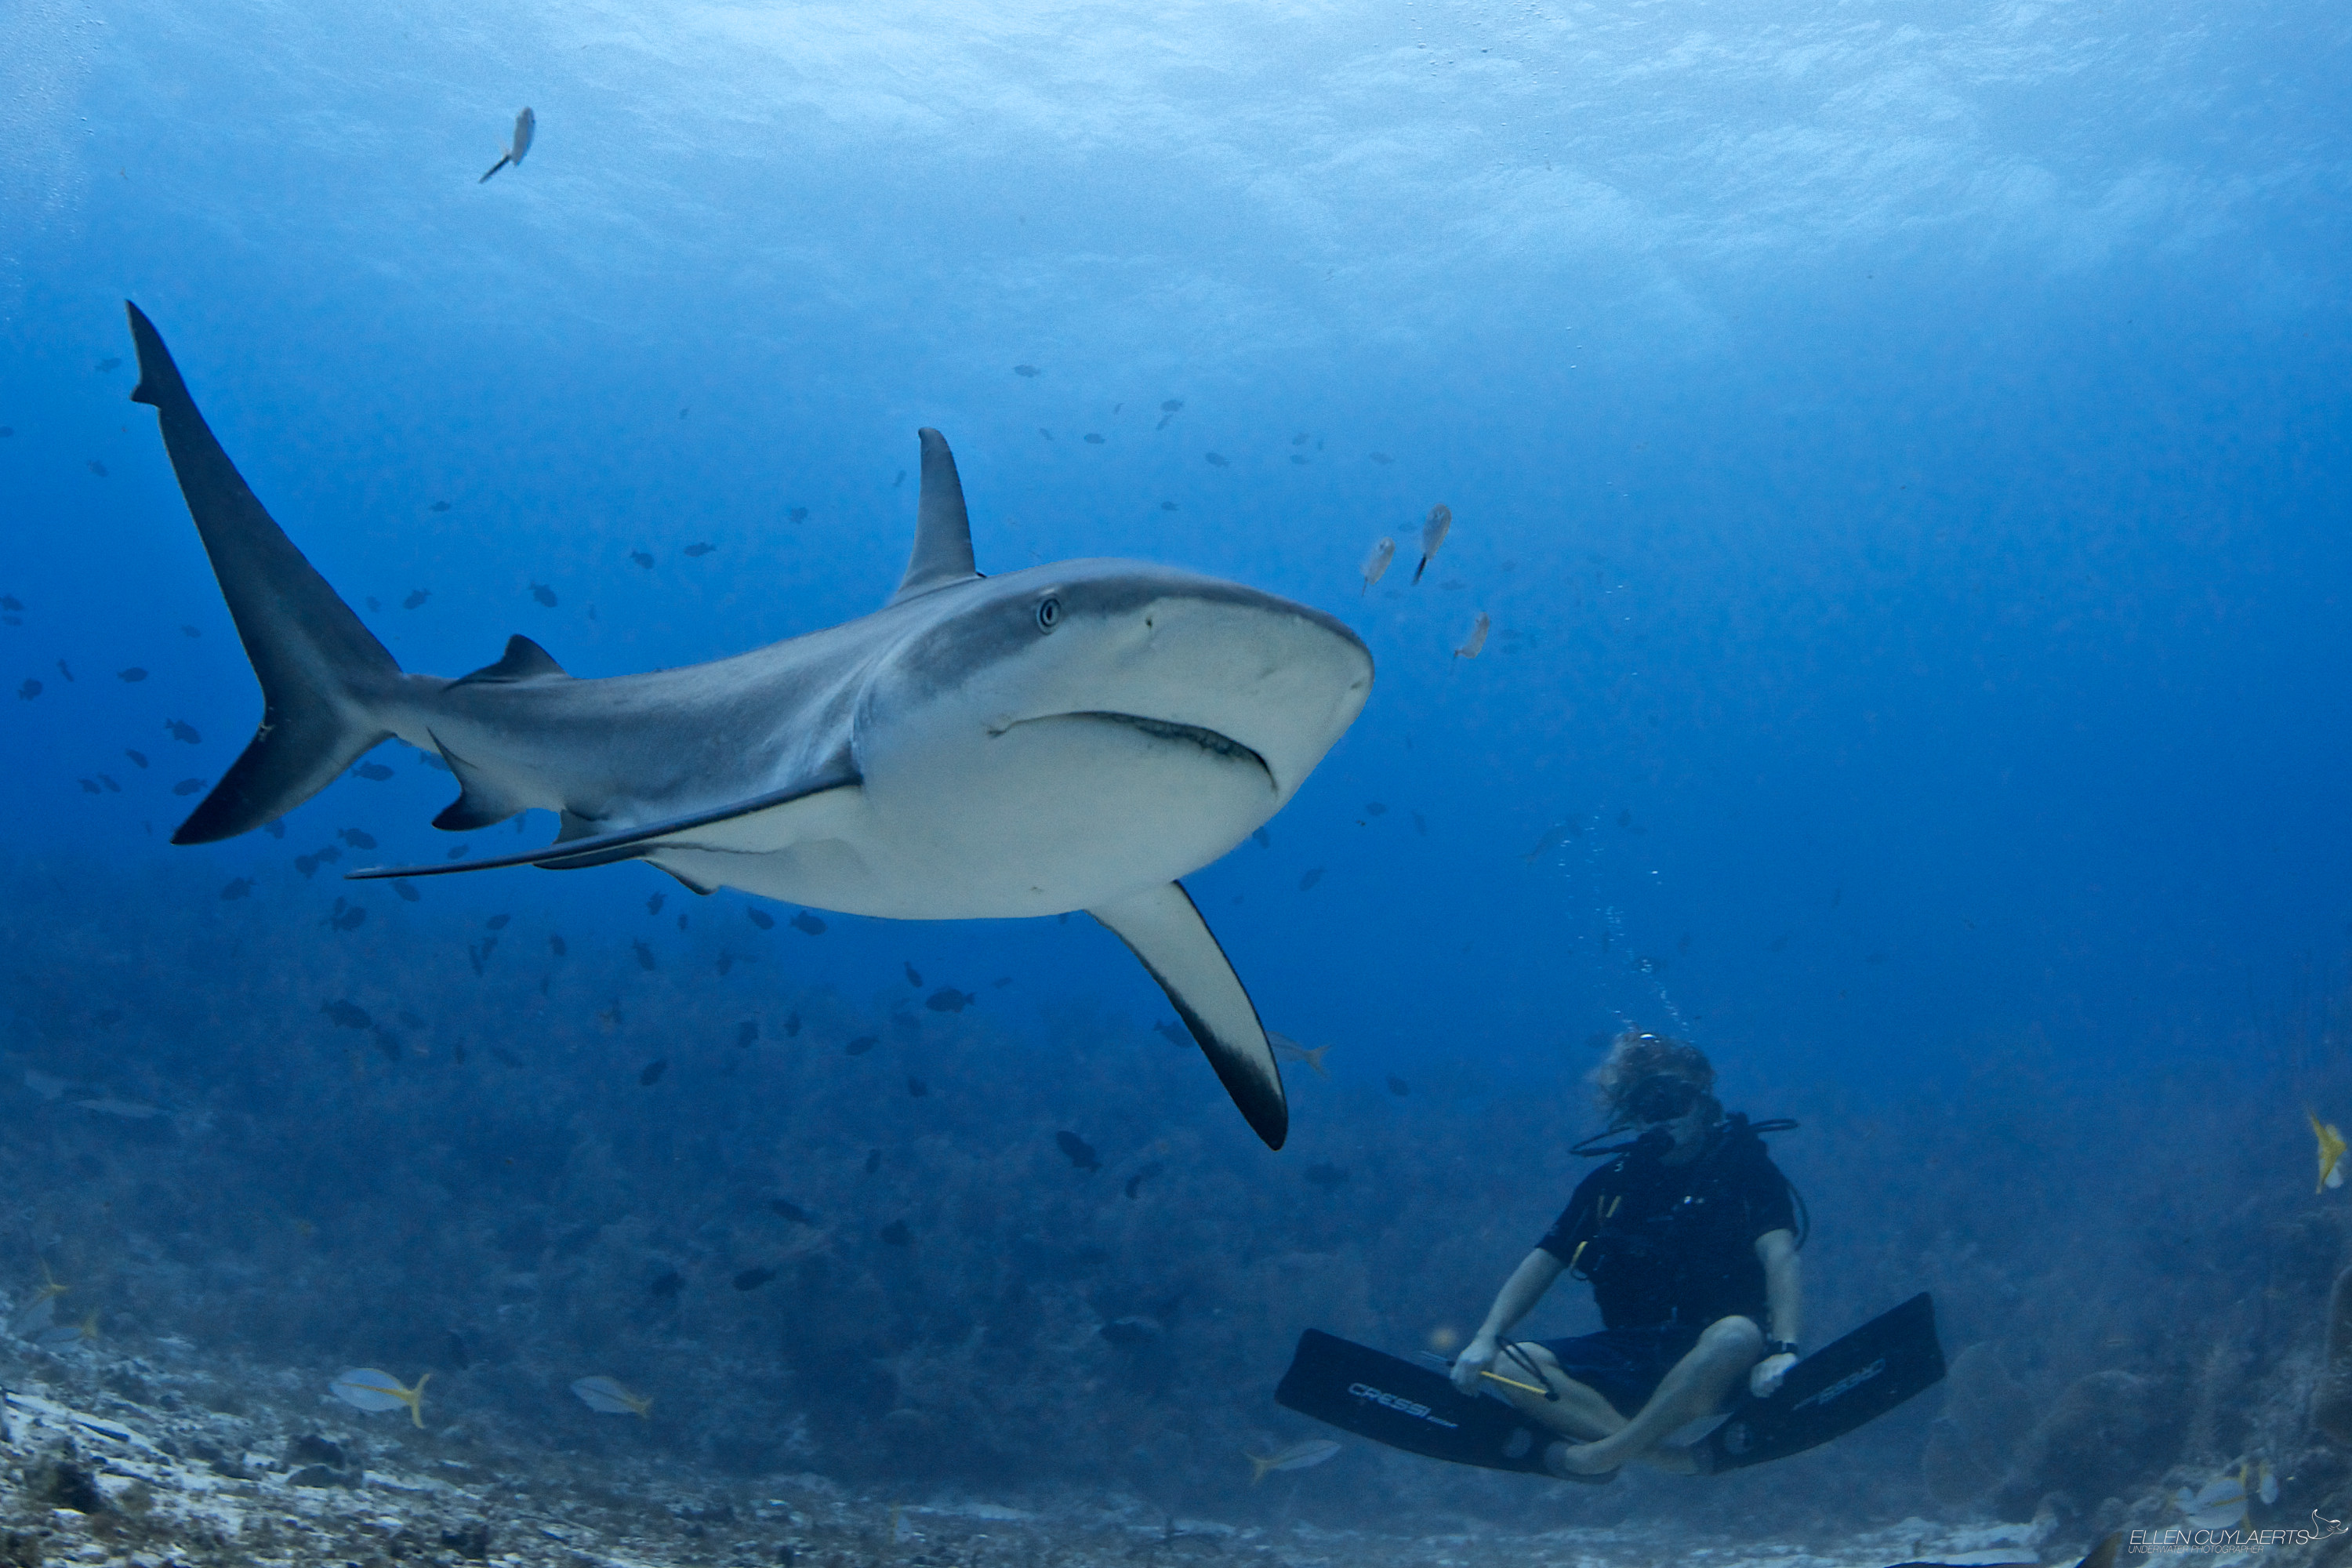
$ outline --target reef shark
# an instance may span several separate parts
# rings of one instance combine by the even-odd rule
[[[848,622],[708,664],[604,679],[573,679],[530,638],[513,636],[499,661],[457,679],[405,673],[269,517],[210,431],[152,323],[129,306],[141,376],[131,399],[156,407],[166,451],[265,697],[262,724],[243,754],[173,837],[176,845],[216,841],[257,828],[303,803],[377,743],[394,737],[444,758],[462,789],[434,826],[474,831],[537,807],[561,814],[553,843],[497,858],[353,871],[354,878],[420,877],[522,865],[565,870],[642,858],[702,894],[720,887],[845,913],[916,920],[1035,917],[1084,910],[1122,939],[1163,989],[1252,1128],[1278,1149],[1288,1126],[1282,1080],[1255,1005],[1178,879],[1222,857],[1283,807],[1364,706],[1374,671],[1364,643],[1335,617],[1265,592],[1163,565],[1078,559],[986,578],[976,571],[964,497],[948,442],[924,427],[916,534],[905,576],[882,608]]]

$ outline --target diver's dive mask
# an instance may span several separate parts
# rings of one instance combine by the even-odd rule
[[[1675,1121],[1689,1113],[1700,1096],[1700,1088],[1687,1079],[1670,1074],[1654,1074],[1636,1084],[1621,1103],[1626,1120],[1635,1125],[1647,1126]]]

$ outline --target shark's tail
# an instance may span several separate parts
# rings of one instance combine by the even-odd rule
[[[266,710],[256,737],[226,775],[172,837],[175,845],[208,842],[243,834],[288,812],[320,789],[360,755],[393,732],[380,719],[404,679],[395,660],[298,551],[255,497],[205,424],[155,328],[135,304],[127,305],[141,374],[131,400],[156,406],[167,451],[249,659],[262,686]]]

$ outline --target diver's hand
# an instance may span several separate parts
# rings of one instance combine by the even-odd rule
[[[1767,1356],[1752,1369],[1749,1377],[1750,1390],[1757,1398],[1767,1398],[1778,1390],[1788,1373],[1801,1358],[1791,1352]]]
[[[1482,1332],[1474,1338],[1454,1363],[1450,1375],[1454,1387],[1465,1394],[1477,1394],[1479,1375],[1491,1367],[1499,1351],[1496,1336]]]

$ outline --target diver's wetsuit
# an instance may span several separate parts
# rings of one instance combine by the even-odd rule
[[[1710,1132],[1706,1149],[1687,1164],[1666,1166],[1649,1147],[1622,1152],[1589,1174],[1538,1246],[1591,1285],[1605,1328],[1599,1333],[1541,1342],[1570,1377],[1592,1388],[1629,1418],[1643,1407],[1666,1373],[1694,1347],[1706,1327],[1727,1316],[1746,1315],[1769,1333],[1765,1274],[1753,1244],[1768,1232],[1798,1228],[1789,1184],[1744,1116],[1733,1116]]]

